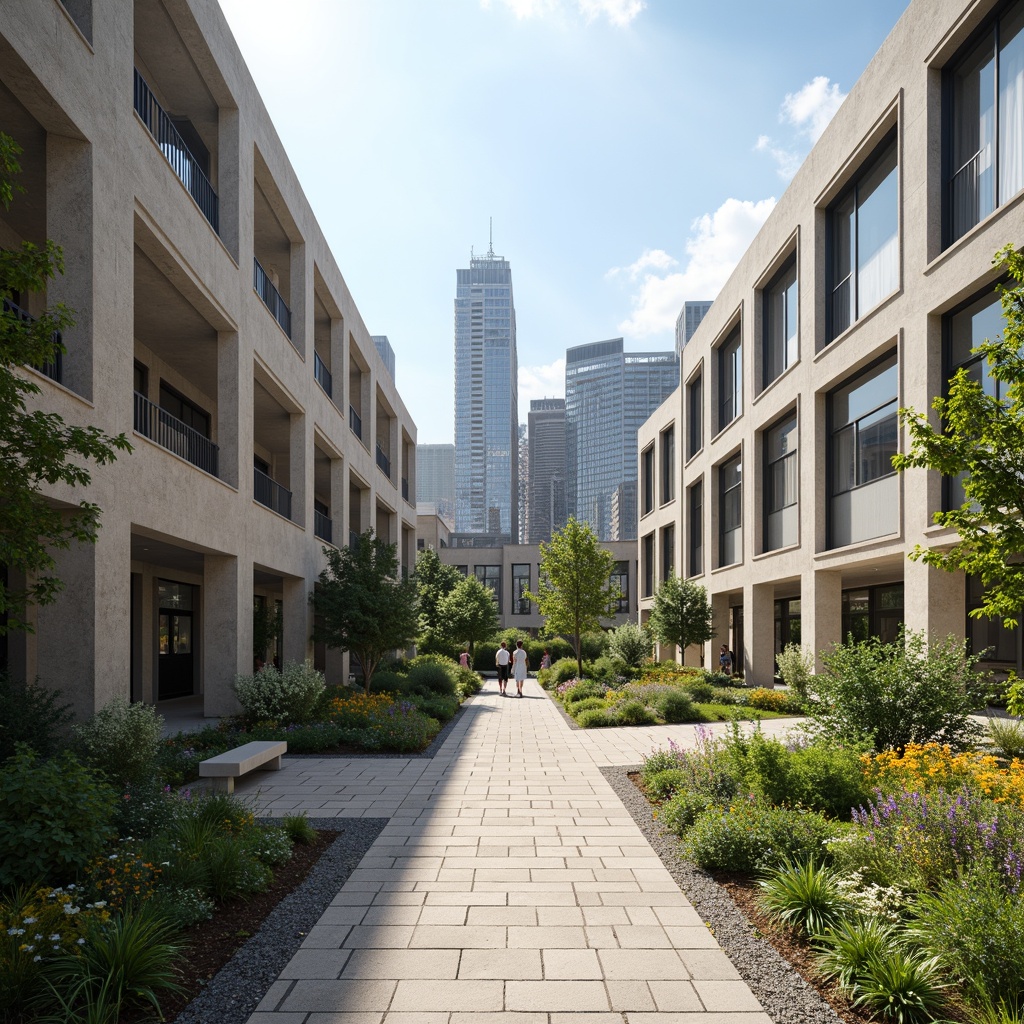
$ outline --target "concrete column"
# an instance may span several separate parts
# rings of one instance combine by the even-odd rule
[[[803,574],[801,586],[801,624],[802,646],[811,649],[814,655],[815,673],[823,670],[822,654],[827,653],[834,644],[842,640],[842,583],[840,571],[811,570]]]
[[[252,564],[231,555],[208,555],[204,558],[202,649],[204,692],[204,714],[209,717],[237,714],[239,706],[232,689],[235,674],[252,672],[252,641],[253,573]]]
[[[236,262],[241,263],[241,226],[245,221],[242,212],[242,193],[251,194],[251,189],[242,190],[241,184],[243,179],[240,145],[240,119],[238,110],[221,108],[219,112],[217,164],[217,184],[220,238]],[[251,180],[251,166],[247,165],[248,176]]]
[[[307,417],[299,412],[290,415],[289,454],[289,487],[292,493],[292,520],[308,530],[312,531],[312,503],[307,501],[307,492],[312,494],[312,476],[313,466],[310,454],[313,450],[313,439],[311,433],[307,439]]]
[[[311,607],[309,603],[309,589],[304,579],[283,578],[283,663],[302,662],[312,657],[311,632]]]
[[[964,573],[949,573],[924,563],[907,559],[904,564],[904,605],[905,625],[908,630],[925,631],[927,643],[941,641],[951,634],[960,637],[964,636],[966,620],[966,585]]]
[[[729,598],[728,593],[714,593],[710,597],[712,611],[712,625],[714,636],[706,647],[704,666],[708,671],[717,672],[719,668],[718,651],[722,644],[729,645],[730,641],[729,631],[730,627]]]
[[[770,584],[748,585],[744,586],[744,650],[742,656],[744,663],[744,679],[748,685],[770,687],[774,686],[774,586]]]
[[[293,243],[290,248],[290,284],[291,338],[300,355],[308,362],[312,372],[314,323],[313,310],[313,272],[311,252],[304,242]]]
[[[348,356],[345,335],[344,319],[340,318],[331,319],[330,332],[330,353],[332,380],[332,401],[341,412],[346,422],[348,418],[346,393],[348,381]]]
[[[243,428],[241,418],[241,396],[245,392],[244,381],[249,377],[250,385],[248,390],[251,394],[251,373],[243,374],[241,365],[239,335],[235,332],[219,332],[217,346],[217,418],[218,474],[222,480],[239,489],[250,481],[251,471],[243,472],[251,463],[251,441],[242,442],[246,432]]]
[[[333,542],[338,548],[343,547],[347,544],[348,516],[347,499],[348,481],[344,459],[332,457],[330,464],[330,512],[332,520],[332,532]]]

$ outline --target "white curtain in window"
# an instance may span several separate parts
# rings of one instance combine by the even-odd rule
[[[898,284],[898,236],[894,222],[892,235],[868,258],[861,263],[858,275],[858,316],[862,316],[895,290]]]
[[[1004,203],[1024,187],[1024,32],[1019,31],[1000,49],[999,60],[999,190],[998,203]]]

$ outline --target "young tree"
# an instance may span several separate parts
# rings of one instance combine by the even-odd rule
[[[651,655],[653,645],[650,630],[644,625],[633,622],[625,622],[610,634],[608,642],[608,654],[619,659],[632,668],[639,668]]]
[[[411,578],[402,578],[398,572],[397,546],[376,538],[371,528],[361,535],[355,547],[342,549],[324,548],[328,563],[309,598],[316,614],[322,621],[314,627],[313,640],[352,654],[363,672],[365,692],[369,693],[372,676],[384,656],[408,645],[417,633],[417,598],[415,581]]]
[[[442,600],[464,579],[464,575],[454,566],[443,563],[432,549],[421,551],[417,559],[415,576],[419,601],[419,626],[417,638],[417,646],[421,653],[442,653],[448,655],[452,653],[453,643],[440,609]]]
[[[908,556],[951,572],[959,570],[980,577],[984,587],[984,606],[970,611],[974,616],[1003,617],[1006,626],[1015,628],[1024,605],[1024,430],[1024,256],[1009,246],[997,252],[993,262],[1003,267],[1014,284],[997,286],[1006,323],[1001,338],[989,339],[972,351],[982,353],[995,386],[992,394],[961,367],[950,381],[947,397],[937,397],[931,405],[938,415],[939,429],[933,428],[925,415],[907,407],[899,412],[910,436],[909,452],[893,457],[893,465],[901,471],[911,467],[933,469],[951,477],[962,474],[965,501],[959,508],[934,513],[934,523],[957,530],[960,539],[946,550],[917,547]]]
[[[550,544],[540,543],[541,563],[537,592],[525,595],[535,602],[546,619],[546,632],[565,635],[571,641],[577,660],[578,674],[582,676],[581,635],[587,631],[600,629],[602,621],[614,617],[608,608],[622,596],[619,587],[611,582],[611,575],[615,571],[616,561],[611,552],[601,548],[590,526],[571,517],[563,529],[554,533]]]
[[[716,635],[712,627],[712,612],[705,588],[686,580],[681,580],[673,575],[664,580],[657,589],[648,625],[660,643],[677,645],[683,654],[689,645],[706,643]]]
[[[42,390],[19,368],[53,362],[64,350],[59,337],[74,324],[73,312],[59,302],[35,318],[24,318],[13,304],[13,296],[42,291],[64,269],[61,248],[48,239],[42,247],[24,241],[18,249],[0,249],[0,297],[5,301],[0,316],[0,563],[23,573],[28,581],[24,588],[14,589],[0,581],[0,635],[14,629],[32,631],[26,615],[29,606],[51,604],[64,585],[56,573],[55,551],[69,549],[74,542],[95,542],[99,526],[100,507],[82,500],[70,514],[47,501],[42,494],[43,485],[87,486],[91,479],[89,463],[101,465],[114,461],[119,451],[132,451],[124,433],[111,437],[96,427],[68,426],[58,414],[27,410],[26,399]],[[23,190],[17,184],[19,145],[0,131],[0,203],[8,210],[15,193]]]
[[[442,627],[453,644],[468,644],[471,665],[476,643],[487,639],[495,634],[500,624],[492,589],[486,586],[474,575],[464,576],[459,572],[459,581],[452,591],[441,600],[439,611]]]

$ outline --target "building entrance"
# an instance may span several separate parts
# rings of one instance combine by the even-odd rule
[[[158,701],[192,695],[194,691],[194,586],[165,580],[159,580],[158,644],[159,656],[158,683]]]

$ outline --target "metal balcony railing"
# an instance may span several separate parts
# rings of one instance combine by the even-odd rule
[[[167,114],[160,105],[136,68],[134,74],[134,109],[156,141],[159,148],[176,174],[185,186],[214,230],[219,234],[219,203],[217,194],[202,168]]]
[[[319,538],[329,543],[332,543],[332,534],[333,524],[330,517],[315,509],[314,512],[314,535]]]
[[[361,440],[362,436],[361,418],[354,408],[350,404],[349,419],[350,427],[357,437]]]
[[[327,368],[318,354],[314,351],[314,375],[315,379],[328,396],[332,398],[332,377],[331,373]]]
[[[218,476],[218,445],[139,393],[134,391],[134,430],[169,451],[179,456],[198,468],[214,476]]]
[[[59,331],[53,333],[53,340],[56,346],[52,358],[41,364],[33,364],[33,368],[37,370],[58,383],[62,382],[62,338]],[[34,323],[36,318],[9,300],[5,298],[2,304],[3,313],[10,315],[26,323]]]
[[[289,338],[292,339],[291,326],[291,312],[270,278],[258,260],[254,258],[254,289]]]
[[[380,444],[378,443],[376,447],[376,463],[384,472],[386,476],[390,479],[391,474],[390,469],[390,460]]]
[[[254,496],[256,501],[278,513],[286,518],[291,519],[291,507],[292,495],[290,491],[285,488],[259,469],[254,469]]]

